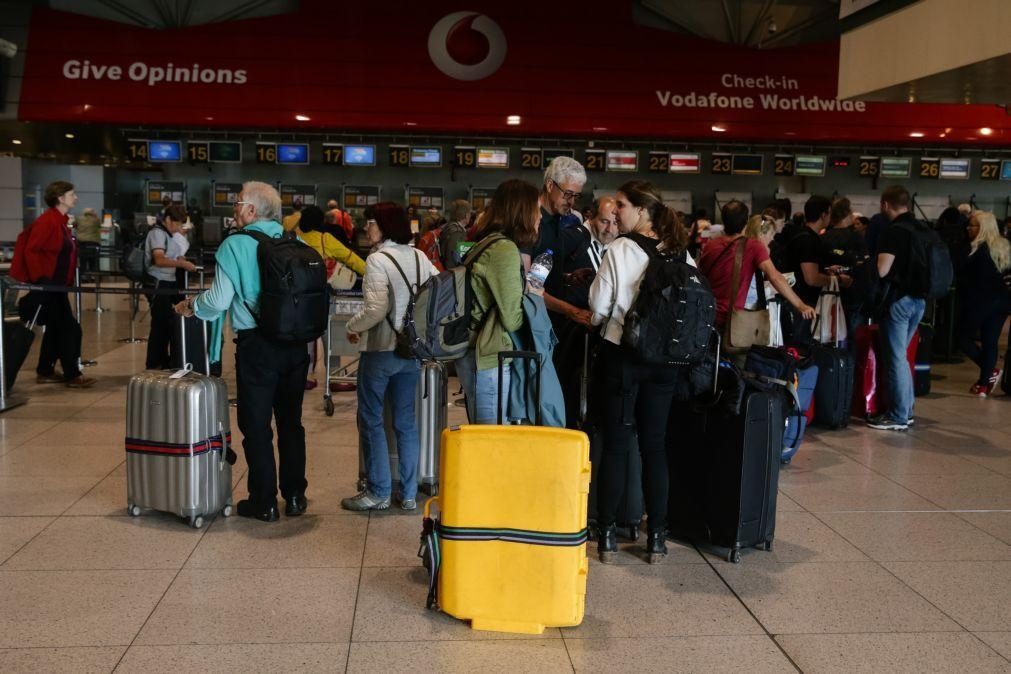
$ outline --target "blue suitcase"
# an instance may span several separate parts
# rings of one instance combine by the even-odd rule
[[[819,367],[812,362],[806,366],[798,362],[797,373],[798,382],[797,395],[799,403],[799,409],[796,414],[788,415],[784,437],[784,445],[781,460],[783,464],[788,464],[797,452],[802,441],[807,427],[807,419],[803,412],[810,407],[818,381]]]

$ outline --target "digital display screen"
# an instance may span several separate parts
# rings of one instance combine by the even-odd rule
[[[424,167],[440,167],[442,164],[442,152],[440,147],[411,147],[410,154],[410,165]]]
[[[698,174],[700,170],[701,159],[699,153],[669,153],[669,160],[668,169],[670,173],[691,174]]]
[[[606,166],[608,171],[612,171],[633,172],[637,170],[638,164],[638,151],[608,150],[606,154]]]
[[[477,166],[484,168],[509,168],[509,152],[507,148],[478,148],[477,153]]]
[[[1011,160],[1005,160],[1002,162],[1001,175],[1001,180],[1006,180],[1011,181]]]
[[[910,174],[911,162],[911,158],[882,157],[881,160],[879,173],[881,177],[896,178],[908,178]]]
[[[543,162],[546,167],[555,157],[563,156],[570,158],[575,158],[575,149],[550,148],[546,148],[542,150]]]
[[[824,176],[826,167],[826,158],[823,156],[814,156],[796,155],[794,162],[794,174],[798,176],[807,176],[820,177]]]
[[[939,174],[941,178],[950,179],[968,179],[970,171],[970,159],[945,158],[940,159],[940,170]]]
[[[181,141],[149,141],[148,156],[150,162],[177,162],[181,161]]]
[[[242,159],[242,146],[241,142],[235,141],[226,141],[222,142],[216,141],[211,141],[209,147],[209,158],[211,162],[228,163],[240,163]]]
[[[375,145],[346,145],[344,149],[344,164],[347,166],[375,166]]]
[[[309,149],[307,144],[277,144],[277,164],[309,164]]]
[[[734,154],[732,160],[732,173],[738,175],[761,175],[763,171],[763,162],[764,158],[762,155],[740,154]]]

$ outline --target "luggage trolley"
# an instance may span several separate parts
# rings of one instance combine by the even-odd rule
[[[350,343],[346,336],[346,328],[348,321],[364,307],[363,292],[359,289],[346,291],[331,291],[330,308],[324,346],[324,355],[326,371],[326,378],[323,395],[324,411],[327,416],[333,416],[335,408],[330,389],[331,382],[355,383],[358,360],[358,346]],[[348,357],[353,359],[345,365],[340,365],[340,357]]]

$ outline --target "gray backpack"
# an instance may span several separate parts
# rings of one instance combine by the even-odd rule
[[[405,335],[415,356],[422,360],[450,361],[462,358],[473,342],[475,336],[471,326],[473,295],[471,272],[473,265],[480,255],[494,243],[507,238],[500,234],[491,234],[478,243],[467,253],[462,265],[442,272],[423,283],[412,298],[412,305],[405,316],[401,332]]]

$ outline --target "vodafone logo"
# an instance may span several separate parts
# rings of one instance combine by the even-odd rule
[[[462,11],[449,14],[436,23],[429,35],[428,48],[431,59],[438,69],[452,78],[465,81],[481,80],[497,71],[504,61],[507,49],[505,35],[497,23],[485,15],[469,11]]]

